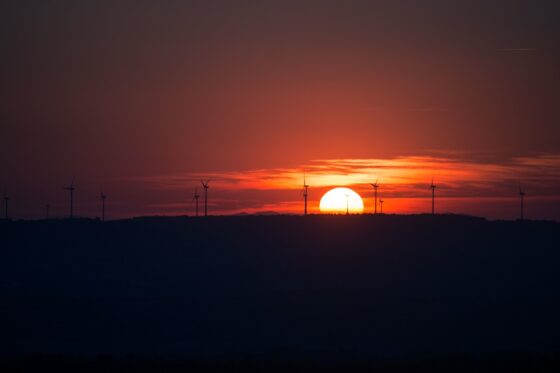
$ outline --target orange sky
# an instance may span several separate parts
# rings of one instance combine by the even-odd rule
[[[309,212],[318,213],[318,204],[322,195],[331,188],[339,186],[350,187],[361,195],[364,200],[366,213],[373,211],[373,193],[370,184],[379,178],[379,196],[385,200],[384,211],[388,213],[421,213],[430,211],[430,183],[433,176],[436,185],[437,212],[474,214],[494,218],[516,218],[518,213],[518,189],[520,184],[527,194],[527,212],[537,218],[558,218],[555,212],[542,207],[551,203],[557,207],[560,200],[557,192],[560,185],[560,156],[542,155],[531,157],[513,158],[501,163],[486,161],[458,153],[442,154],[437,155],[380,159],[352,159],[318,160],[293,168],[258,169],[235,172],[212,172],[179,174],[135,179],[131,182],[147,185],[164,193],[182,193],[181,201],[159,204],[155,207],[177,214],[193,212],[194,201],[188,201],[196,187],[200,190],[199,179],[211,179],[210,200],[210,211],[215,214],[251,213],[269,211],[288,213],[302,213],[303,201],[301,193],[304,169],[309,186]]]
[[[367,183],[379,175],[387,212],[421,212],[429,210],[426,187],[434,175],[438,184],[438,211],[464,212],[493,217],[516,218],[517,181],[527,185],[527,216],[559,219],[557,158],[560,153],[560,69],[560,30],[558,1],[540,0],[522,2],[479,0],[465,2],[368,0],[196,1],[74,1],[5,0],[0,8],[0,191],[9,194],[12,217],[41,218],[48,202],[55,217],[67,214],[67,196],[62,188],[76,178],[76,213],[85,216],[99,216],[99,194],[102,187],[108,195],[108,216],[123,217],[144,214],[182,214],[192,212],[192,188],[200,176],[212,178],[210,210],[217,214],[268,210],[297,212],[302,169],[309,170],[310,210],[316,209],[321,194],[331,186],[351,186],[366,198],[366,209],[372,208]]]

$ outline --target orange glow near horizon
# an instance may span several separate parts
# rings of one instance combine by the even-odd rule
[[[379,179],[379,199],[384,199],[384,213],[429,213],[431,194],[429,186],[433,177],[436,185],[436,213],[461,213],[486,216],[491,215],[493,210],[500,208],[508,212],[506,216],[515,215],[518,186],[521,181],[532,197],[540,200],[557,198],[557,190],[560,185],[560,156],[546,155],[511,159],[499,162],[486,161],[461,154],[442,155],[435,156],[415,156],[384,159],[351,159],[317,160],[298,167],[248,170],[242,171],[194,173],[136,179],[168,193],[191,190],[203,179],[211,179],[209,209],[215,214],[225,214],[270,212],[296,214],[303,213],[302,191],[304,169],[309,187],[308,209],[310,213],[321,213],[320,197],[333,188],[341,187],[350,188],[363,198],[363,212],[369,213],[373,211],[373,190],[370,184]],[[178,211],[186,211],[185,203],[173,204]]]

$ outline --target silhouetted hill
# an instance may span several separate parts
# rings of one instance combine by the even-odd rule
[[[373,361],[377,359],[500,354],[522,351],[529,354],[543,354],[560,349],[560,224],[555,222],[519,221],[488,221],[478,218],[451,215],[377,216],[284,216],[192,217],[149,217],[107,222],[88,220],[11,221],[1,223],[0,276],[2,355],[5,359],[38,354],[92,358],[100,354],[119,358],[130,354],[147,358],[206,359],[213,362],[234,359],[271,359],[275,361]]]

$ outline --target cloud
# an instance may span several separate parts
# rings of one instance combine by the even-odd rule
[[[394,212],[422,212],[421,206],[430,198],[429,185],[433,177],[437,186],[437,193],[439,201],[445,201],[456,210],[482,214],[486,211],[479,202],[484,199],[495,202],[516,200],[519,183],[527,192],[528,196],[560,200],[560,155],[540,155],[510,158],[502,161],[485,160],[480,155],[455,152],[449,154],[435,151],[434,155],[427,155],[364,159],[320,159],[292,168],[276,168],[221,172],[190,173],[134,179],[155,189],[168,190],[192,190],[200,184],[200,179],[211,179],[210,202],[213,212],[223,214],[246,212],[273,211],[298,213],[301,209],[301,192],[304,169],[310,189],[310,210],[317,212],[320,196],[332,187],[345,186],[353,188],[368,201],[371,197],[371,188],[369,184],[379,178],[380,190],[386,202],[386,208],[392,207]],[[195,202],[171,201],[159,206],[171,212],[177,210],[176,202],[184,212],[184,207]]]
[[[498,49],[499,52],[534,52],[538,50],[535,48],[501,48],[503,49]]]

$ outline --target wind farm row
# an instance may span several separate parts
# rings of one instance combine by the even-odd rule
[[[379,179],[376,179],[374,183],[369,184],[373,189],[373,198],[374,202],[372,212],[374,215],[378,214],[383,214],[383,205],[386,201],[378,197],[379,193],[378,189],[380,188]],[[74,192],[77,190],[73,179],[70,184],[62,189],[68,192],[68,215],[64,216],[70,219],[75,218],[74,203]],[[308,216],[308,199],[310,186],[307,182],[306,176],[304,172],[301,195],[303,199],[303,215]],[[204,197],[203,216],[209,216],[208,205],[208,194],[210,187],[210,179],[199,180],[204,192],[203,197]],[[107,196],[102,189],[99,194],[100,204],[100,215],[99,220],[106,221],[106,204]],[[431,190],[431,214],[436,215],[436,186],[433,177],[428,189]],[[524,219],[524,206],[525,192],[520,185],[518,191],[520,207],[519,216],[520,221]],[[194,204],[194,216],[197,217],[201,216],[199,209],[199,200],[201,196],[199,193],[199,188],[195,187],[193,196]],[[4,201],[4,217],[6,220],[10,219],[9,209],[11,198],[5,191],[3,199]],[[51,204],[45,203],[45,219],[51,219]],[[350,213],[347,207],[346,214]]]

